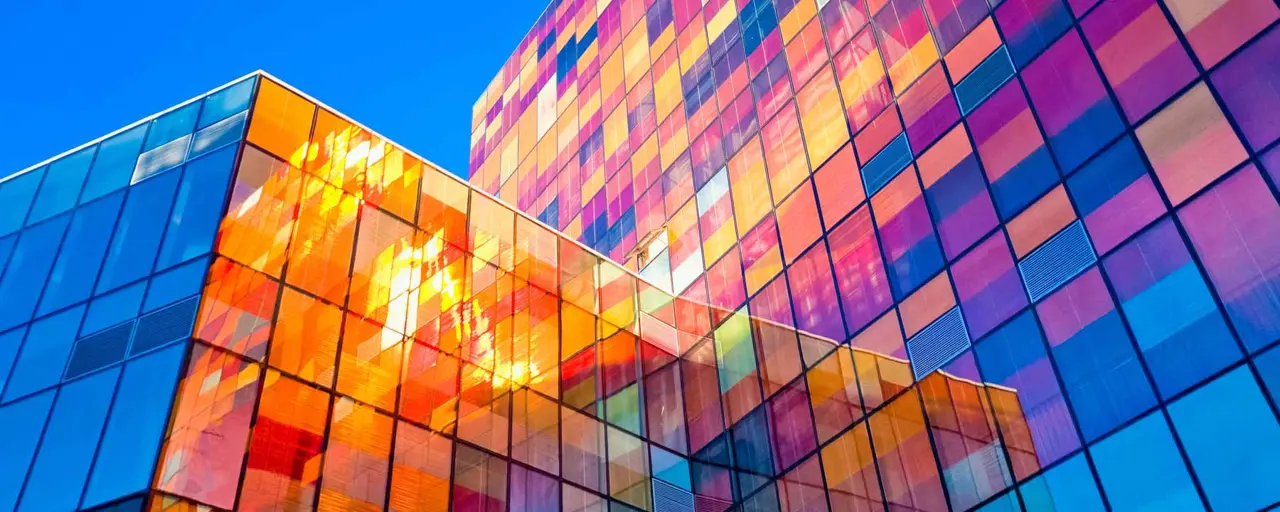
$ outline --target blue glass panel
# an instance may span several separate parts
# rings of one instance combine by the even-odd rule
[[[971,346],[971,342],[960,307],[956,306],[908,340],[907,347],[915,378],[919,380],[929,373],[937,369]]]
[[[1117,311],[1112,310],[1083,328],[1064,342],[1053,347],[1052,351],[1082,432],[1088,441],[1092,441],[1155,405],[1156,398]]]
[[[150,285],[143,308],[143,312],[149,312],[200,292],[208,265],[208,259],[199,259],[158,275],[151,279]]]
[[[0,236],[8,235],[21,229],[26,218],[47,168],[41,168],[23,174],[0,183]]]
[[[52,265],[57,249],[70,216],[63,215],[28,229],[21,236],[6,267],[2,268],[3,275],[0,279],[0,330],[4,330],[30,320]]]
[[[1021,512],[1022,509],[1016,492],[1008,492],[975,510],[981,512]]]
[[[54,393],[50,391],[0,408],[0,453],[4,454],[0,458],[0,510],[14,510],[22,484],[28,471],[52,404]]]
[[[75,206],[95,153],[95,147],[90,147],[62,158],[50,165],[45,179],[41,186],[27,221],[28,226],[67,211]]]
[[[205,98],[197,129],[202,129],[215,123],[247,109],[251,99],[256,81],[256,78],[250,78],[217,92]]]
[[[1018,265],[1026,289],[1033,302],[1037,302],[1081,272],[1090,267],[1097,260],[1093,248],[1082,222],[1077,220],[1025,257]]]
[[[745,471],[738,473],[738,481],[743,495],[753,492],[768,481],[757,475],[772,475],[774,468],[769,436],[769,428],[766,422],[765,408],[760,406],[737,423],[732,432],[735,466]]]
[[[1044,192],[1053,187],[1059,181],[1059,176],[1050,154],[1044,147],[1040,147],[1016,165],[990,187],[1001,219],[1008,221],[1028,206]]]
[[[99,330],[136,317],[141,306],[147,283],[142,281],[100,297],[90,303],[86,315],[81,331],[82,335],[90,334]]]
[[[123,201],[124,192],[118,192],[103,199],[81,207],[75,212],[67,231],[67,235],[52,270],[38,311],[41,315],[87,299],[94,285],[119,211]]]
[[[192,102],[192,103],[164,115],[152,121],[143,151],[148,151],[187,135],[193,131],[200,108],[200,102]]]
[[[1200,482],[1212,507],[1218,510],[1260,510],[1280,500],[1280,486],[1276,485],[1276,478],[1280,473],[1280,426],[1265,400],[1249,368],[1242,366],[1206,385],[1169,406],[1168,410]]]
[[[4,391],[3,400],[7,402],[54,385],[60,382],[71,349],[85,308],[81,306],[53,315],[32,323],[13,369],[10,380]]]
[[[16,234],[0,238],[0,277],[2,277],[4,268],[6,268],[9,258],[12,253],[18,239],[19,235]]]
[[[178,139],[146,152],[140,155],[130,178],[130,183],[138,183],[150,177],[178,167],[186,158],[191,139],[189,134]]]
[[[169,214],[180,177],[179,173],[171,173],[134,186],[129,193],[104,263],[97,289],[99,293],[146,276],[150,273]]]
[[[896,138],[874,157],[867,162],[861,171],[867,196],[873,195],[886,185],[912,162],[911,146],[905,133]]]
[[[116,135],[100,143],[97,155],[88,176],[80,201],[84,203],[105,195],[128,185],[147,131],[147,126],[144,124]]]
[[[247,118],[247,112],[242,112],[199,131],[192,138],[189,158],[193,159],[239,140],[244,130],[244,125]]]
[[[157,262],[157,270],[164,269],[209,252],[216,233],[237,147],[231,146],[188,163],[183,172],[183,178],[178,190],[173,210]]]
[[[1202,504],[1161,413],[1152,414],[1092,447],[1096,469],[1111,506],[1116,510],[1135,510],[1170,511],[1203,510]]]
[[[85,507],[92,506],[146,489],[149,485],[168,415],[185,347],[180,344],[127,363],[102,441],[85,496]]]
[[[76,508],[83,490],[94,454],[104,427],[108,409],[114,394],[120,370],[118,366],[68,384],[60,390],[45,434],[20,501],[20,510],[41,511],[72,510]]]
[[[1166,219],[1111,254],[1103,264],[1121,302],[1122,309],[1160,394],[1166,397],[1174,395],[1198,383],[1242,358],[1242,351],[1234,339],[1204,280],[1172,222]]]
[[[1028,510],[1063,511],[1101,511],[1105,510],[1094,479],[1084,455],[1079,454],[1020,486],[1023,500]]]
[[[1265,353],[1255,356],[1254,361],[1264,384],[1273,401],[1280,401],[1280,347],[1272,349]]]
[[[26,328],[19,328],[0,334],[0,390],[2,392],[8,380],[20,347],[26,333]]]
[[[997,90],[1014,75],[1013,64],[1005,47],[1001,46],[987,58],[959,83],[954,88],[955,97],[962,114],[966,115],[978,106],[987,98]]]

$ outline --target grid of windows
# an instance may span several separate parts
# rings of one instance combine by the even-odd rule
[[[156,260],[140,277],[101,289],[103,297],[131,297],[133,307],[101,306],[94,286],[46,315],[39,297],[28,321],[0,335],[7,358],[0,442],[10,456],[1,465],[9,508],[185,511],[217,509],[436,510],[695,510],[778,505],[807,509],[826,506],[943,508],[981,503],[1015,485],[1010,467],[1036,475],[1047,457],[1034,442],[1038,405],[1058,398],[1023,395],[1017,374],[990,385],[979,374],[988,352],[961,357],[915,380],[897,327],[880,320],[858,348],[701,300],[673,296],[594,252],[463,183],[271,78],[258,75],[191,104],[237,122],[231,145],[188,154],[167,169],[153,169],[121,191],[121,212],[148,185],[172,179],[158,234],[105,243]],[[140,169],[150,161],[146,134],[123,160]],[[66,166],[60,161],[1,181],[0,188]],[[52,244],[58,255],[95,239],[86,234]],[[165,125],[171,112],[139,126],[172,138]],[[49,222],[22,221],[17,245]],[[91,201],[49,219],[95,211]],[[829,263],[808,270],[830,278]],[[42,289],[68,282],[45,278]]]
[[[246,78],[40,166],[0,180],[0,368],[0,439],[5,455],[0,458],[0,510],[71,510],[92,507],[150,489],[154,466],[201,290],[256,81]]]
[[[956,448],[934,431],[906,462],[927,465],[935,452],[940,499],[908,492],[909,501],[894,501],[912,480],[877,462],[880,502],[847,502],[827,462],[775,469],[772,491],[734,495],[741,508],[757,510],[1036,508],[1171,508],[1258,509],[1280,501],[1280,492],[1258,479],[1272,473],[1269,451],[1279,437],[1272,356],[1280,336],[1280,93],[1280,8],[1274,0],[553,0],[473,107],[469,181],[685,299],[701,301],[907,361],[906,378],[923,387],[922,425],[936,422],[925,387],[936,369],[1017,392],[1023,426],[994,422],[1002,457],[991,474],[952,476],[949,460],[977,464],[977,441]],[[1233,396],[1210,407],[1239,423],[1241,435],[1208,443],[1207,414],[1185,412],[1209,393]],[[725,454],[783,415],[752,416],[749,403],[721,419],[733,438]],[[748,371],[766,383],[765,361],[790,357],[759,341]],[[1159,460],[1163,475],[1137,460]],[[759,486],[734,479],[735,492]],[[720,382],[727,398],[738,378]]]

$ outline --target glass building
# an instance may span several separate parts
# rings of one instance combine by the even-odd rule
[[[897,434],[868,417],[872,452],[860,469],[863,500],[848,500],[848,470],[830,467],[850,446],[817,435],[817,460],[774,466],[769,485],[738,478],[723,496],[742,510],[1196,510],[1258,510],[1280,501],[1280,348],[1280,64],[1280,9],[1273,0],[562,0],[551,3],[477,102],[473,111],[469,182],[642,275],[649,283],[674,295],[906,362],[923,404],[924,439],[895,466],[878,444]],[[982,384],[994,423],[935,409],[933,376],[938,372]],[[726,408],[733,468],[752,464],[743,439],[768,430],[775,463],[796,460],[778,455],[791,442],[775,436],[781,417],[759,424]],[[739,365],[769,383],[769,364],[789,357],[758,341],[754,360],[723,359],[721,372]],[[728,508],[702,499],[717,477],[694,470],[691,483],[698,511]],[[766,416],[788,399],[787,390],[763,384],[759,392]],[[977,425],[993,426],[994,445],[953,436]],[[1018,425],[1007,423],[997,388],[1017,396]],[[826,389],[809,382],[810,410],[818,424],[827,418],[818,404]],[[705,445],[690,437],[692,464],[714,459]],[[735,379],[721,378],[726,403],[733,403]]]
[[[1043,393],[983,381],[971,355],[916,379],[909,361],[669,293],[588,248],[485,194],[264,73],[257,73],[0,181],[0,494],[0,510],[155,510],[658,511],[836,507],[937,509],[978,504],[1012,486],[1016,475],[1036,475],[1041,497],[1059,496],[1086,466],[1083,457],[1046,474],[1031,415]]]

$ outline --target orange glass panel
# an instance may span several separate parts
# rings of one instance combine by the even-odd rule
[[[192,352],[185,376],[178,385],[176,400],[168,434],[163,447],[156,478],[156,487],[163,491],[226,509],[233,508],[239,483],[260,374],[259,365],[198,343]]]
[[[443,172],[433,168],[427,168],[422,175],[421,198],[417,219],[418,227],[426,231],[428,235],[436,236],[460,248],[467,248],[467,219],[469,190],[465,185],[447,176]]]
[[[285,282],[299,287],[335,303],[342,303],[345,298],[356,226],[357,202],[356,198],[316,178],[308,177],[305,181],[295,234],[290,246],[290,263]]]
[[[308,381],[327,387],[333,386],[335,365],[342,319],[342,313],[340,309],[290,288],[286,287],[281,300],[268,361],[271,366]]]
[[[448,510],[451,466],[454,442],[444,436],[400,421],[396,429],[396,439],[388,507],[391,511],[418,512],[444,512]]]
[[[330,437],[326,450],[321,492],[318,507],[319,511],[381,511],[385,505],[391,447],[393,420],[369,407],[344,398],[335,401],[330,428]]]
[[[412,308],[409,293],[420,286],[423,262],[427,257],[424,250],[415,244],[413,227],[380,210],[366,206],[362,210],[351,277],[348,307],[351,312],[363,315],[401,333],[406,332],[406,324],[410,319]]]
[[[264,275],[220,257],[210,268],[208,281],[201,302],[201,310],[196,324],[195,333],[196,338],[260,361],[266,354],[266,346],[279,290],[279,284]]]
[[[238,509],[250,511],[267,510],[307,510],[314,505],[316,497],[316,485],[320,475],[322,449],[330,403],[329,394],[285,376],[274,370],[269,370],[265,378],[249,448],[249,454]]]
[[[828,226],[834,226],[866,198],[857,163],[851,144],[846,144],[814,174],[814,185],[817,192],[823,218]]]
[[[944,313],[956,305],[956,299],[947,272],[944,271],[902,301],[899,306],[903,328],[907,337],[913,336]]]
[[[1007,223],[1007,229],[1016,257],[1020,259],[1077,218],[1064,188],[1060,185],[1038,200],[1025,210]]]
[[[395,409],[397,387],[399,383],[403,346],[403,336],[397,332],[352,314],[347,313],[342,339],[339,369],[336,391],[385,410]]]
[[[1243,146],[1205,85],[1201,82],[1162,110],[1137,129],[1137,136],[1150,160],[1162,186],[1175,206],[1184,201],[1247,157]]]
[[[810,245],[820,236],[823,230],[819,220],[816,202],[812,188],[807,183],[792,196],[783,201],[777,210],[779,230],[783,254],[787,262],[793,261]]]
[[[423,166],[421,161],[393,145],[385,142],[383,150],[386,155],[369,166],[364,195],[365,199],[403,219],[414,221]]]
[[[957,83],[964,78],[996,49],[1001,45],[1000,36],[991,18],[987,18],[959,42],[945,57],[945,62],[953,82]]]
[[[496,453],[506,454],[508,445],[508,434],[510,427],[510,406],[511,398],[508,381],[477,366],[464,363],[461,378],[462,386],[459,405],[458,438],[482,447]]]
[[[801,113],[801,123],[804,132],[809,161],[817,165],[825,161],[843,144],[849,140],[849,134],[842,110],[839,96],[830,67],[824,65],[811,82],[797,93],[796,100]]]
[[[401,384],[400,413],[405,418],[427,425],[433,429],[443,432],[452,432],[457,415],[458,379],[460,368],[458,360],[431,347],[418,343],[410,343],[405,346],[403,379]]]
[[[304,174],[300,170],[249,145],[244,149],[233,186],[227,210],[219,228],[217,252],[274,277],[280,276],[292,232]]]
[[[247,140],[297,167],[301,167],[307,152],[307,143],[316,109],[315,105],[301,96],[270,80],[264,79],[259,81],[259,87],[253,109],[252,121],[249,126]]]

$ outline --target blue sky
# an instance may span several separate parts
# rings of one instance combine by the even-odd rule
[[[545,6],[543,0],[363,0],[348,2],[325,0],[142,0],[138,1],[48,0],[9,2],[0,18],[0,60],[5,72],[0,84],[0,176],[9,174],[259,68],[264,69],[379,132],[456,173],[466,173],[471,106]]]

